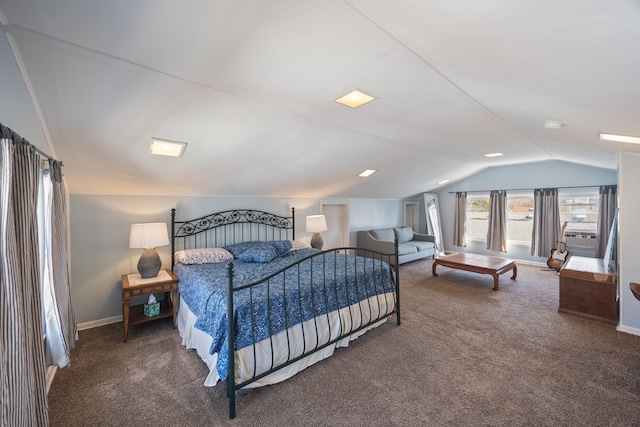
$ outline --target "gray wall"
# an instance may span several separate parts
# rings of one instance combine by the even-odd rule
[[[553,187],[593,186],[617,184],[617,171],[591,167],[560,161],[544,161],[532,163],[489,168],[443,189],[438,192],[442,222],[444,244],[446,249],[452,251],[460,251],[499,256],[503,256],[515,259],[536,262],[546,262],[546,258],[531,257],[530,252],[530,246],[513,244],[508,245],[506,254],[486,250],[486,242],[472,241],[468,242],[468,246],[464,248],[452,246],[455,196],[452,192],[462,191],[526,189]]]
[[[70,195],[71,275],[71,292],[77,322],[85,327],[115,321],[122,315],[121,296],[121,275],[135,272],[141,250],[128,248],[129,231],[131,223],[158,222],[170,222],[170,209],[177,208],[177,219],[190,219],[226,209],[253,208],[280,214],[288,214],[292,206],[296,208],[296,238],[308,242],[311,234],[305,231],[305,216],[320,213],[320,200],[312,199],[268,197],[207,197]],[[339,199],[339,201],[348,203],[350,208],[350,246],[356,246],[356,230],[377,227],[396,226],[402,224],[404,204],[403,200]],[[170,268],[171,263],[170,246],[156,248],[163,262],[163,268]]]

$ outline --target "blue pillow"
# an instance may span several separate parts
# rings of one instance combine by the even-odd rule
[[[236,258],[240,260],[247,263],[267,263],[278,257],[278,253],[275,248],[271,245],[266,245],[261,247],[257,246],[252,247],[244,251],[238,256]]]
[[[274,241],[270,242],[275,249],[276,249],[278,256],[281,256],[289,252],[292,247],[292,244],[290,240],[283,240],[281,241]]]
[[[249,241],[247,242],[236,243],[230,245],[224,246],[224,250],[225,249],[232,253],[235,258],[237,258],[245,251],[252,248],[258,248],[263,247],[268,244],[264,242],[256,241]]]

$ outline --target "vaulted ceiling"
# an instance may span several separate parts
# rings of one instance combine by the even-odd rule
[[[635,0],[598,1],[566,0],[515,1],[511,0],[344,0],[182,0],[0,0],[0,19],[19,71],[30,93],[52,153],[65,163],[65,174],[71,193],[116,194],[264,195],[310,197],[403,197],[438,188],[438,181],[459,179],[490,166],[556,159],[615,170],[618,150],[640,152],[640,146],[599,140],[599,132],[640,136],[640,2]],[[151,137],[189,143],[181,159],[149,155]],[[334,100],[357,87],[378,99],[354,110]],[[544,127],[550,119],[565,123],[559,130]],[[367,168],[378,172],[366,179],[356,175]],[[483,154],[502,151],[503,157],[487,158]]]

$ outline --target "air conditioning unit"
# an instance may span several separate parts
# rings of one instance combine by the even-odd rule
[[[596,257],[596,233],[592,232],[566,230],[564,237],[564,241],[567,247],[567,251],[572,255],[587,257]]]

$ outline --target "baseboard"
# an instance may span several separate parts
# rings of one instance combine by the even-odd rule
[[[49,366],[47,367],[46,376],[46,393],[48,394],[49,391],[54,378],[57,371],[57,366],[53,365],[55,366]]]
[[[635,335],[640,336],[640,329],[622,325],[618,325],[617,329],[618,331],[627,333]]]
[[[100,319],[93,321],[81,323],[78,324],[77,327],[78,330],[82,330],[89,329],[110,324],[120,322],[124,319],[122,315],[117,315],[119,316],[115,316],[108,318]]]

